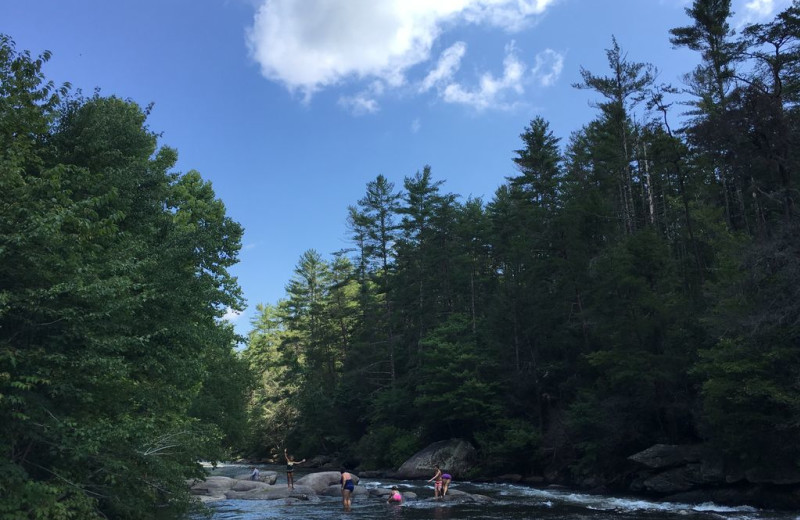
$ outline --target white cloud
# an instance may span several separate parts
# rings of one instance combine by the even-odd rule
[[[421,122],[419,118],[416,118],[412,121],[411,126],[411,132],[414,133],[418,133],[421,128]]]
[[[752,0],[747,2],[744,7],[747,14],[755,17],[762,18],[768,17],[770,15],[774,12],[774,0]]]
[[[243,312],[232,309],[228,306],[225,313],[222,317],[222,319],[231,323],[235,322],[239,319]]]
[[[791,0],[746,0],[740,10],[732,9],[739,14],[739,19],[736,25],[739,29],[747,24],[769,21],[779,12],[789,7]]]
[[[464,2],[469,4],[464,11],[465,20],[475,23],[481,23],[486,22],[509,31],[518,31],[528,26],[532,18],[543,13],[549,5],[553,4],[555,0],[484,0],[486,1]]]
[[[466,52],[466,44],[463,42],[457,42],[443,52],[440,57],[436,67],[428,73],[422,82],[419,88],[420,92],[426,92],[438,84],[449,81],[460,66],[461,61]]]
[[[367,89],[353,96],[341,96],[338,101],[338,104],[348,110],[354,115],[361,115],[375,113],[380,110],[379,104],[376,98],[383,94],[385,87],[382,81],[373,81]]]
[[[546,50],[538,53],[535,59],[535,65],[532,71],[533,76],[542,87],[548,87],[553,86],[560,76],[563,69],[564,61],[564,56],[551,49]]]
[[[510,31],[519,29],[545,11],[555,0],[265,0],[262,0],[247,36],[251,53],[266,78],[284,84],[290,91],[303,93],[307,101],[316,91],[353,79],[378,79],[388,87],[399,87],[406,83],[405,75],[410,67],[428,61],[432,47],[444,28],[460,23],[489,24]],[[457,56],[458,48],[452,48],[452,58]]]
[[[362,115],[372,113],[379,111],[379,105],[376,99],[370,96],[368,92],[363,92],[352,96],[344,96],[340,97],[338,103],[350,111],[355,115]]]
[[[469,105],[479,110],[490,108],[509,108],[511,105],[504,101],[504,95],[510,91],[520,94],[524,92],[523,81],[526,65],[517,58],[513,43],[506,47],[506,56],[504,60],[504,69],[502,77],[496,78],[488,72],[481,75],[478,88],[468,89],[457,83],[451,83],[444,88],[442,96],[446,102]]]

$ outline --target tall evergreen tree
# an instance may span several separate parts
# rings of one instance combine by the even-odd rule
[[[581,67],[582,82],[573,85],[577,88],[595,90],[607,100],[598,104],[602,115],[597,125],[598,132],[594,152],[597,161],[601,162],[600,166],[614,176],[616,181],[616,209],[623,233],[631,234],[639,229],[644,221],[642,206],[634,196],[636,192],[637,173],[632,168],[636,140],[634,136],[635,126],[632,120],[632,108],[644,99],[646,90],[652,84],[654,77],[652,66],[644,63],[630,62],[617,43],[616,39],[612,37],[612,48],[606,50],[611,76],[598,76]]]
[[[367,183],[366,195],[358,201],[358,210],[351,220],[358,225],[358,233],[354,238],[363,244],[363,257],[368,270],[366,274],[368,281],[373,283],[378,290],[377,297],[381,311],[379,315],[373,315],[378,321],[367,325],[373,332],[368,340],[380,354],[381,358],[377,363],[373,372],[375,381],[382,385],[394,385],[397,376],[396,361],[396,335],[393,322],[393,303],[389,289],[390,279],[394,268],[395,246],[397,237],[396,216],[400,195],[394,191],[394,184],[390,182],[382,175],[378,175],[376,179]],[[386,375],[385,381],[381,381],[381,373]]]
[[[673,45],[685,47],[700,53],[702,61],[686,78],[691,92],[696,98],[692,103],[695,120],[687,130],[694,144],[707,154],[721,187],[721,199],[724,203],[726,220],[733,229],[748,229],[746,204],[742,174],[731,157],[734,148],[729,141],[732,137],[725,119],[728,108],[728,98],[735,83],[737,62],[741,57],[742,45],[733,39],[734,33],[728,22],[732,14],[730,0],[694,0],[692,6],[685,10],[692,21],[692,25],[672,29],[670,41]]]
[[[278,306],[258,304],[256,308],[257,313],[251,322],[252,328],[248,335],[247,347],[243,352],[243,357],[247,362],[255,379],[248,405],[248,421],[250,436],[246,445],[249,452],[255,456],[280,456],[281,446],[285,447],[288,434],[296,428],[298,413],[296,396],[300,385],[297,377],[288,377],[289,366],[283,354],[282,348],[286,326],[279,313]]]

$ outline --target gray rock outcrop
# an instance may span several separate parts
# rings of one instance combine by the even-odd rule
[[[261,471],[257,482],[261,482],[273,485],[277,482],[278,474],[274,471]],[[242,473],[234,476],[233,478],[240,480],[250,480],[251,473]]]
[[[217,498],[224,498],[226,493],[238,480],[229,477],[219,476],[210,476],[204,480],[191,483],[190,488],[192,494],[197,495],[202,495]]]
[[[466,503],[471,502],[484,503],[494,501],[491,498],[480,494],[471,494],[457,490],[449,489],[447,495],[438,499],[434,498],[432,500],[441,500],[447,502],[451,502]]]
[[[642,464],[650,468],[657,469],[671,468],[689,463],[697,462],[701,460],[706,453],[702,446],[694,445],[675,445],[657,444],[649,448],[633,455],[628,459]]]
[[[306,501],[315,502],[321,500],[321,497],[341,497],[340,471],[325,471],[309,474],[296,481],[294,488],[290,489],[283,485],[277,486],[263,482],[249,480],[249,473],[240,475],[239,479],[222,476],[210,476],[201,481],[188,481],[191,491],[199,500],[208,501],[228,499],[235,500],[283,500],[287,503]],[[466,493],[458,490],[450,489],[446,497],[435,499],[430,495],[420,497],[425,500],[442,500],[450,502],[484,502],[492,500],[486,496]],[[386,500],[391,492],[389,489],[368,487],[363,485],[356,485],[353,493],[353,497]],[[419,499],[414,492],[402,490],[404,501]],[[357,484],[359,480],[357,475],[351,474]]]
[[[319,501],[317,494],[311,488],[304,486],[297,486],[293,489],[281,486],[278,487],[265,485],[265,487],[242,490],[233,489],[224,494],[227,499],[248,500],[266,500],[289,499],[289,498],[307,501]]]
[[[338,471],[325,471],[319,472],[311,473],[295,481],[295,485],[306,486],[312,489],[316,493],[322,493],[328,489],[328,487],[334,485],[341,486],[341,473]],[[359,480],[358,476],[352,473],[351,474],[354,484],[358,484]]]
[[[748,468],[728,467],[720,454],[702,445],[670,445],[657,444],[628,458],[641,465],[630,487],[630,491],[654,493],[671,500],[704,501],[714,500],[727,504],[750,504],[767,505],[772,504],[800,506],[800,470],[795,467],[777,468]]]
[[[451,474],[456,478],[465,474],[474,467],[477,457],[475,448],[468,442],[462,439],[451,439],[434,443],[413,455],[399,467],[396,473],[397,478],[404,479],[430,478],[433,474],[435,464],[439,465],[442,470]]]
[[[326,489],[318,493],[323,496],[334,497],[338,497],[342,495],[341,485],[337,484],[335,485],[331,485]],[[369,494],[368,490],[363,486],[356,485],[352,493],[353,497],[365,496]]]

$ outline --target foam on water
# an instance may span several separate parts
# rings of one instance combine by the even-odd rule
[[[352,514],[340,516],[340,499],[333,497],[322,497],[321,501],[314,504],[290,501],[225,501],[213,507],[217,514],[214,518],[252,520],[278,519],[287,520],[315,520],[393,518],[410,520],[449,517],[485,519],[503,518],[526,519],[532,514],[546,520],[572,520],[576,519],[611,520],[618,518],[650,518],[654,520],[675,520],[681,518],[705,520],[800,520],[796,512],[778,512],[762,510],[746,506],[725,506],[709,502],[700,504],[655,501],[639,498],[585,494],[565,489],[539,489],[516,484],[476,483],[463,481],[451,486],[471,494],[483,494],[495,500],[490,503],[465,503],[433,500],[433,486],[424,480],[400,481],[389,479],[374,480],[361,478],[360,485],[372,490],[397,486],[403,491],[413,491],[419,498],[406,501],[401,505],[388,506],[380,499],[359,497],[354,500]],[[219,464],[222,472],[234,470],[242,466],[234,464]]]
[[[488,491],[495,490],[496,494],[506,500],[512,500],[516,497],[540,499],[539,505],[553,506],[554,502],[566,505],[573,505],[592,510],[624,513],[647,512],[662,512],[676,514],[689,514],[693,512],[706,513],[717,513],[723,518],[730,518],[726,514],[738,520],[747,520],[751,518],[764,518],[756,508],[748,506],[727,506],[708,502],[700,504],[691,504],[675,502],[656,502],[639,498],[631,498],[584,494],[555,489],[540,489],[512,484],[480,484],[475,487]]]

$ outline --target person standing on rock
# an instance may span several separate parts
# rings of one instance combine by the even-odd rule
[[[286,459],[287,469],[286,468],[287,476],[287,488],[294,490],[294,481],[293,476],[294,466],[302,463],[306,461],[306,458],[301,461],[295,461],[293,456],[288,454],[286,447],[284,450],[284,455]]]
[[[441,494],[442,488],[442,472],[438,465],[434,465],[434,469],[436,470],[435,475],[430,479],[426,482],[434,482],[434,497],[439,498]]]
[[[351,496],[354,490],[354,483],[352,477],[352,475],[343,468],[340,470],[341,476],[341,487],[342,491],[343,507],[345,511],[350,511],[351,505]]]

